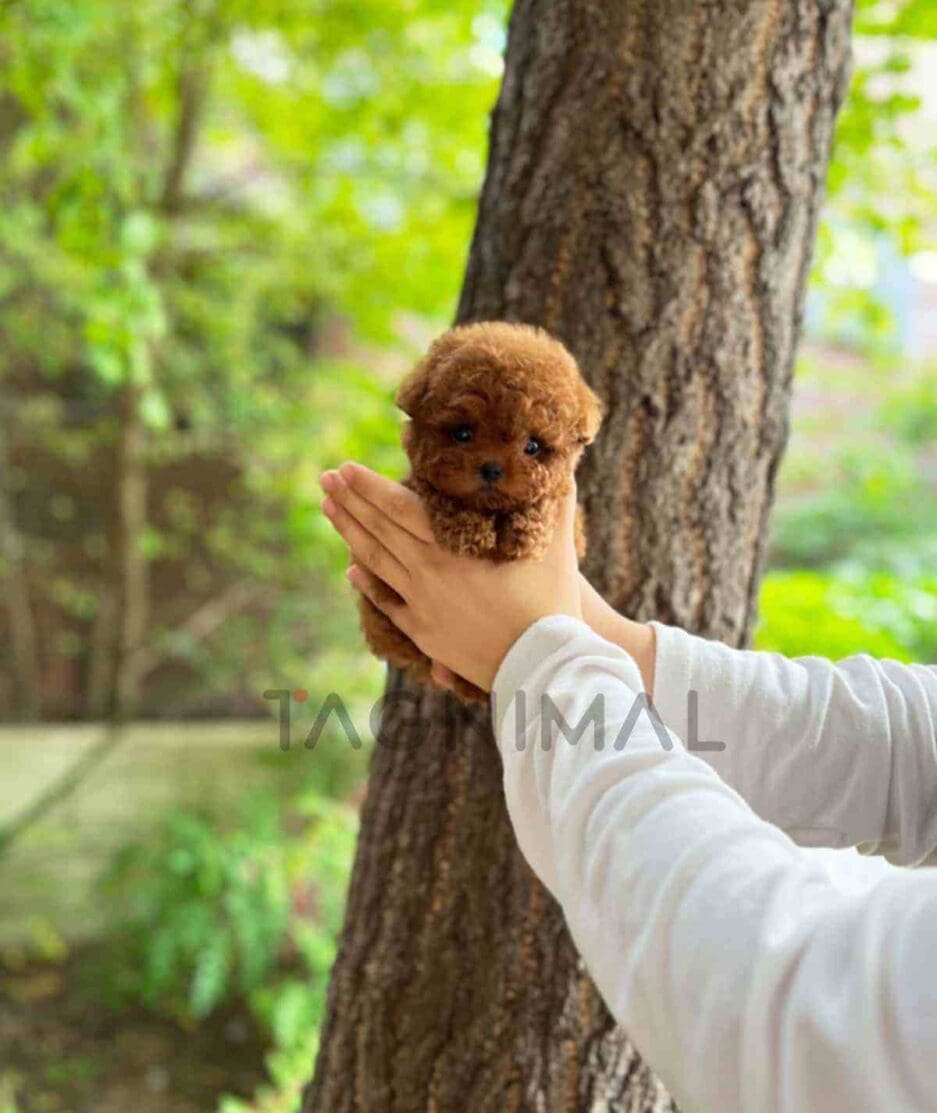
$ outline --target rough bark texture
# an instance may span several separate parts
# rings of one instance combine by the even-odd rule
[[[846,86],[851,12],[849,0],[753,0],[747,2],[519,0],[512,17],[503,87],[493,120],[489,167],[458,318],[507,318],[543,324],[568,344],[609,409],[603,431],[579,473],[589,530],[588,575],[617,607],[640,618],[655,616],[738,646],[750,635],[775,472],[784,446],[794,347],[836,111]],[[667,1109],[669,1097],[610,1019],[570,944],[560,912],[519,856],[504,808],[499,766],[484,713],[460,708],[444,697],[412,691],[393,675],[370,786],[315,1078],[305,1093],[305,1113]]]

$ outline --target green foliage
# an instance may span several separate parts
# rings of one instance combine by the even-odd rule
[[[914,370],[908,377],[892,386],[878,409],[883,425],[901,440],[917,449],[924,449],[937,442],[937,366],[926,366]]]
[[[19,445],[42,445],[43,462],[20,476],[26,502],[45,501],[46,473],[80,459],[97,474],[110,465],[121,415],[116,398],[131,387],[147,431],[146,468],[155,481],[149,521],[137,538],[157,585],[184,576],[182,597],[154,610],[147,645],[190,668],[192,698],[235,688],[242,698],[352,642],[354,626],[345,595],[334,592],[341,557],[319,522],[316,475],[353,453],[393,472],[402,468],[391,390],[416,342],[452,311],[483,168],[485,127],[499,72],[504,0],[464,3],[322,0],[145,0],[129,5],[113,0],[18,0],[0,10],[0,84],[0,377],[7,377],[15,409],[0,414]],[[71,655],[87,661],[94,622],[118,564],[105,549],[114,530],[80,507],[87,565],[46,552],[50,571],[39,583],[41,595],[70,623]],[[255,585],[268,613],[259,621],[237,613],[216,633],[194,636],[185,619],[231,582]],[[207,508],[188,478],[221,457],[235,470]],[[163,504],[164,475],[175,478]]]
[[[482,165],[485,118],[495,90],[503,4],[371,3],[221,0],[217,3],[148,0],[129,6],[110,0],[79,0],[65,9],[49,0],[22,0],[4,9],[0,31],[17,49],[3,53],[4,85],[14,105],[4,168],[6,250],[11,258],[6,307],[56,296],[65,328],[75,328],[60,362],[77,358],[84,337],[92,366],[107,383],[133,374],[138,324],[159,335],[158,307],[164,299],[170,311],[174,359],[162,361],[159,389],[180,388],[195,366],[232,380],[220,394],[200,380],[205,419],[228,416],[268,365],[254,366],[259,352],[294,363],[288,328],[308,329],[317,307],[348,314],[359,330],[388,336],[393,316],[406,311],[445,313],[455,292]],[[38,337],[23,330],[20,343],[36,348]]]
[[[937,39],[937,13],[931,0],[857,0],[855,30],[859,35],[872,35],[916,39]]]
[[[756,639],[756,648],[768,649],[790,656],[820,655],[835,660],[860,652],[903,660],[909,659],[907,648],[890,633],[884,614],[870,615],[862,606],[862,590],[850,595],[834,577],[813,572],[774,572],[765,577],[760,594],[760,619]]]
[[[900,660],[937,661],[937,577],[929,570],[933,568],[933,552],[925,567],[871,570],[859,563],[844,564],[824,573],[806,571],[769,573],[764,580],[760,600],[761,619],[756,638],[756,646],[794,656],[815,654],[836,659],[858,652]]]
[[[20,1113],[20,1107],[17,1101],[17,1092],[20,1087],[21,1080],[6,1072],[1,1072],[0,1077],[0,1113]]]
[[[897,359],[877,362],[842,357],[829,363],[820,355],[800,362],[798,380],[804,397],[811,400],[809,408],[798,407],[793,424],[793,436],[782,473],[780,499],[772,520],[772,562],[785,568],[822,567],[847,558],[876,562],[884,550],[909,549],[937,536],[937,505],[932,497],[931,430],[937,428],[937,399],[934,366],[903,366]]]
[[[860,380],[853,367],[839,384],[853,405],[845,414],[835,395],[824,401],[816,415],[795,421],[795,459],[787,461],[785,473],[795,476],[794,490],[785,490],[774,517],[771,572],[762,585],[757,645],[791,655],[818,654],[835,658],[858,652],[907,660],[937,661],[937,501],[933,496],[932,448],[937,430],[937,398],[934,367],[900,368],[887,364]],[[836,374],[816,366],[809,370],[810,383],[836,387]],[[813,439],[820,442],[813,460],[806,459]]]
[[[221,1097],[217,1113],[299,1113],[302,1087],[309,1081],[311,1065],[315,1059],[318,1043],[318,1031],[310,1030],[303,1041],[290,1048],[277,1048],[268,1055],[266,1063],[270,1081],[260,1086],[256,1094],[248,1101],[228,1095]]]
[[[105,969],[93,972],[108,988],[115,1004],[137,1003],[188,1021],[197,1021],[237,999],[243,999],[272,1044],[268,1062],[272,1082],[258,1097],[258,1109],[293,1109],[313,1058],[319,1026],[324,1014],[327,979],[340,926],[356,830],[353,810],[308,790],[285,805],[267,792],[251,795],[236,822],[225,824],[188,811],[171,814],[157,837],[124,848],[103,884],[115,913],[115,933]],[[226,1109],[246,1108],[232,1099]]]
[[[14,390],[9,429],[43,459],[15,472],[24,503],[49,505],[55,530],[76,529],[83,560],[61,559],[49,526],[28,535],[38,606],[49,606],[68,626],[55,643],[77,668],[89,671],[93,624],[114,584],[113,523],[56,486],[55,472],[99,474],[110,467],[119,425],[117,396],[132,386],[146,430],[146,467],[153,483],[148,522],[137,538],[155,585],[147,648],[187,670],[187,687],[150,691],[148,710],[173,702],[181,715],[219,705],[219,693],[235,693],[244,702],[315,667],[336,675],[360,646],[347,592],[336,590],[345,557],[318,514],[317,472],[351,455],[396,474],[403,468],[391,389],[414,351],[453,311],[483,170],[487,114],[496,92],[507,0],[311,0],[143,0],[129,5],[113,0],[19,0],[0,9],[0,153],[0,375]],[[931,142],[914,131],[918,107],[908,70],[914,41],[934,36],[932,6],[925,0],[860,0],[858,65],[839,125],[814,280],[835,325],[871,346],[888,334],[888,317],[861,273],[884,242],[906,252],[922,247],[933,203]],[[843,553],[842,536],[891,528],[913,493],[907,488],[894,511],[876,503],[874,476],[845,481],[861,505],[801,505],[777,530],[782,560],[825,561]],[[186,621],[233,585],[248,586],[248,603],[203,634]],[[206,503],[193,482],[220,458],[233,468]],[[355,685],[373,681],[352,665]]]
[[[937,535],[937,507],[929,496],[912,462],[898,450],[890,454],[872,452],[857,446],[843,452],[828,470],[830,485],[802,496],[792,497],[777,508],[772,531],[773,562],[786,568],[823,566],[863,551],[877,549],[884,539],[909,542],[925,533]]]
[[[916,117],[922,104],[912,81],[912,59],[916,41],[937,38],[931,0],[858,0],[856,7],[856,62],[848,94],[838,120],[834,150],[827,181],[827,203],[818,235],[817,252],[811,278],[813,292],[822,294],[828,313],[827,325],[839,336],[849,336],[867,350],[891,347],[891,318],[877,296],[875,286],[880,256],[890,251],[903,256],[933,244],[934,170],[937,148]]]

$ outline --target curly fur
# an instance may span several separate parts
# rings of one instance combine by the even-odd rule
[[[396,401],[410,419],[402,436],[412,469],[404,483],[419,494],[429,514],[437,541],[452,552],[500,561],[537,557],[545,551],[552,535],[558,511],[584,447],[595,438],[601,419],[601,407],[565,346],[539,328],[502,322],[483,322],[453,328],[438,338],[400,387]],[[431,661],[375,606],[361,599],[361,625],[372,652],[429,685]],[[464,700],[486,699],[485,693],[461,680],[455,692]],[[581,521],[576,523],[579,556],[585,551]],[[531,454],[531,437],[539,447]]]

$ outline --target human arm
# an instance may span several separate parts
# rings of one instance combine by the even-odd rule
[[[787,659],[778,655],[736,650],[657,623],[638,623],[618,614],[579,576],[577,601],[559,597],[569,578],[551,584],[553,610],[581,615],[591,627],[632,656],[665,724],[692,747],[704,742],[722,743],[723,750],[696,750],[756,811],[804,845],[855,846],[881,852],[898,864],[920,863],[937,848],[937,671],[857,656],[835,665],[821,658]],[[436,561],[432,574],[423,580],[421,604],[432,628],[436,612],[449,614],[450,623],[473,634],[476,661],[487,657],[485,686],[491,686],[492,660],[499,660],[522,625],[551,610],[549,599],[530,605],[544,579],[542,563],[522,562],[495,569],[437,552],[425,512],[414,494],[359,465],[345,465],[342,478],[331,472],[340,527],[356,529],[359,545],[382,552],[394,575],[401,572],[400,562],[353,515],[370,519],[374,530],[393,530],[389,545],[414,536],[424,547],[409,554],[416,566]],[[464,576],[489,592],[484,628],[456,608],[469,604],[471,593],[461,590]],[[489,612],[497,612],[508,589],[522,608],[513,625],[487,622]],[[459,641],[443,633],[434,655],[437,680],[446,683],[446,655]],[[362,591],[375,588],[365,558],[350,573]],[[691,721],[690,693],[695,693],[695,723]]]
[[[583,618],[598,632],[636,657],[652,655],[653,664],[641,667],[652,679],[654,704],[665,724],[691,747],[720,743],[724,748],[695,751],[763,817],[783,829],[800,845],[840,847],[858,846],[884,855],[897,864],[919,864],[937,851],[937,669],[857,656],[835,663],[820,657],[786,658],[778,654],[739,650],[659,623],[639,624],[620,616],[590,589],[583,589]]]
[[[615,744],[643,682],[632,659],[566,614],[523,623],[557,599],[574,614],[566,543],[556,545],[535,568],[476,566],[473,574],[400,536],[342,492],[343,513],[329,513],[359,562],[398,581],[405,594],[400,612],[428,653],[476,683],[491,685],[509,809],[521,850],[563,907],[574,939],[610,1007],[686,1109],[783,1111],[912,1110],[930,1108],[937,1048],[937,989],[931,953],[937,918],[937,882],[928,874],[895,872],[862,898],[842,894],[819,866],[778,829],[760,820],[714,772],[671,737],[668,750],[642,713],[621,748]],[[591,738],[542,746],[543,700],[547,694],[568,724],[578,724],[598,696],[605,704],[605,747],[598,750]],[[519,690],[524,690],[529,717],[516,747]],[[418,604],[425,589],[433,605]],[[512,642],[506,631],[526,630]]]
[[[547,618],[525,632],[503,661],[494,682],[494,707],[507,804],[521,849],[563,907],[574,940],[614,1015],[687,1110],[843,1113],[859,1108],[889,1111],[929,1109],[937,1076],[937,979],[931,943],[937,924],[937,877],[897,871],[862,898],[840,893],[820,867],[778,829],[758,819],[736,793],[673,737],[668,752],[642,712],[619,749],[614,744],[643,683],[631,658],[573,619]],[[549,698],[571,728],[583,721],[597,697],[604,705],[604,749],[597,749],[589,732],[574,745],[562,737],[544,735],[543,697]],[[523,691],[526,720],[518,726],[518,692]]]

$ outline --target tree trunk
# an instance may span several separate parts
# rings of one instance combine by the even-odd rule
[[[116,528],[115,563],[119,588],[111,717],[117,720],[133,718],[139,701],[140,685],[139,652],[146,634],[149,605],[148,564],[143,548],[143,535],[147,525],[147,491],[148,481],[144,451],[145,431],[140,408],[140,389],[129,383],[122,388],[119,399],[119,419],[115,476],[117,521]]]
[[[40,672],[36,630],[29,595],[27,572],[28,552],[16,521],[13,495],[10,489],[11,459],[9,440],[5,426],[6,414],[0,412],[0,565],[2,569],[2,597],[7,614],[8,637],[7,641],[13,687],[12,702],[18,718],[24,721],[36,721],[40,712]]]
[[[579,473],[590,541],[586,572],[616,607],[637,618],[655,617],[739,646],[751,635],[774,477],[784,445],[795,342],[836,113],[848,79],[850,0],[647,1],[519,0],[512,16],[503,86],[493,120],[489,164],[458,319],[504,318],[542,324],[566,342],[609,409],[602,433]],[[448,698],[413,690],[391,675],[315,1076],[305,1095],[305,1113],[667,1109],[671,1099],[611,1020],[569,941],[561,912],[530,872],[517,850],[504,807],[500,766],[484,712],[458,707]]]

